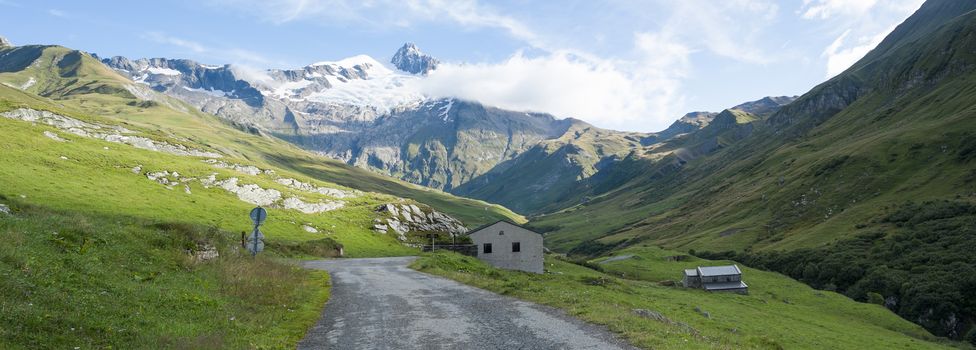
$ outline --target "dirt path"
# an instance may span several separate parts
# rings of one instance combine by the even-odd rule
[[[304,267],[330,271],[333,285],[332,296],[325,309],[322,317],[299,344],[298,349],[633,349],[603,328],[569,317],[559,310],[499,295],[450,280],[418,272],[406,267],[414,258],[351,259],[328,260],[305,262]]]

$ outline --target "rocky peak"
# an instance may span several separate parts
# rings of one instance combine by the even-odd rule
[[[406,43],[397,51],[391,60],[391,63],[400,70],[414,74],[419,74],[426,75],[430,71],[435,69],[440,62],[431,56],[422,53],[417,46],[412,43]]]
[[[798,96],[768,96],[759,100],[747,102],[736,106],[730,109],[743,111],[758,116],[766,116],[776,112],[779,108],[792,102],[798,98]]]
[[[686,114],[677,121],[681,123],[689,124],[695,127],[700,128],[707,126],[716,115],[716,113],[710,112],[699,111],[697,112],[691,112]]]
[[[13,46],[11,42],[4,37],[0,36],[0,48],[12,47]]]

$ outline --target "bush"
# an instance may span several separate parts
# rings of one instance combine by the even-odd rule
[[[894,228],[885,227],[885,231],[875,229],[827,246],[782,252],[697,252],[701,258],[735,260],[749,266],[781,272],[816,287],[827,289],[835,289],[853,299],[884,305],[906,319],[918,323],[937,336],[951,336],[958,340],[964,337],[957,321],[969,325],[976,319],[976,264],[976,237],[976,206],[964,201],[942,201],[910,202],[891,209],[879,222],[893,224]]]
[[[873,292],[869,292],[868,294],[867,292],[867,302],[872,304],[881,305],[883,306],[885,302],[884,298],[881,294]]]

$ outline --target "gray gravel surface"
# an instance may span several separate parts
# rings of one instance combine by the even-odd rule
[[[399,258],[347,259],[312,261],[302,264],[307,268],[328,270],[332,277],[332,295],[320,319],[299,344],[300,349],[633,349],[603,328],[575,319],[556,309],[500,295],[443,278],[418,272],[407,267],[414,257]]]

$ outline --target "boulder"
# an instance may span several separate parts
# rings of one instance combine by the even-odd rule
[[[308,203],[294,197],[288,197],[282,202],[283,208],[297,210],[307,214],[312,214],[330,211],[341,208],[345,205],[343,202],[330,201],[322,203]]]
[[[216,248],[216,247],[210,244],[198,244],[196,249],[192,251],[192,255],[195,261],[200,262],[204,262],[215,259],[219,257],[219,253]]]
[[[9,207],[5,204],[0,204],[0,214],[9,215],[11,215],[11,211]]]
[[[424,214],[419,207],[413,204],[410,204],[409,207],[413,214],[419,216],[423,216]]]
[[[60,142],[66,142],[67,140],[62,138],[56,133],[49,131],[45,131],[44,130],[43,135],[53,140]]]

